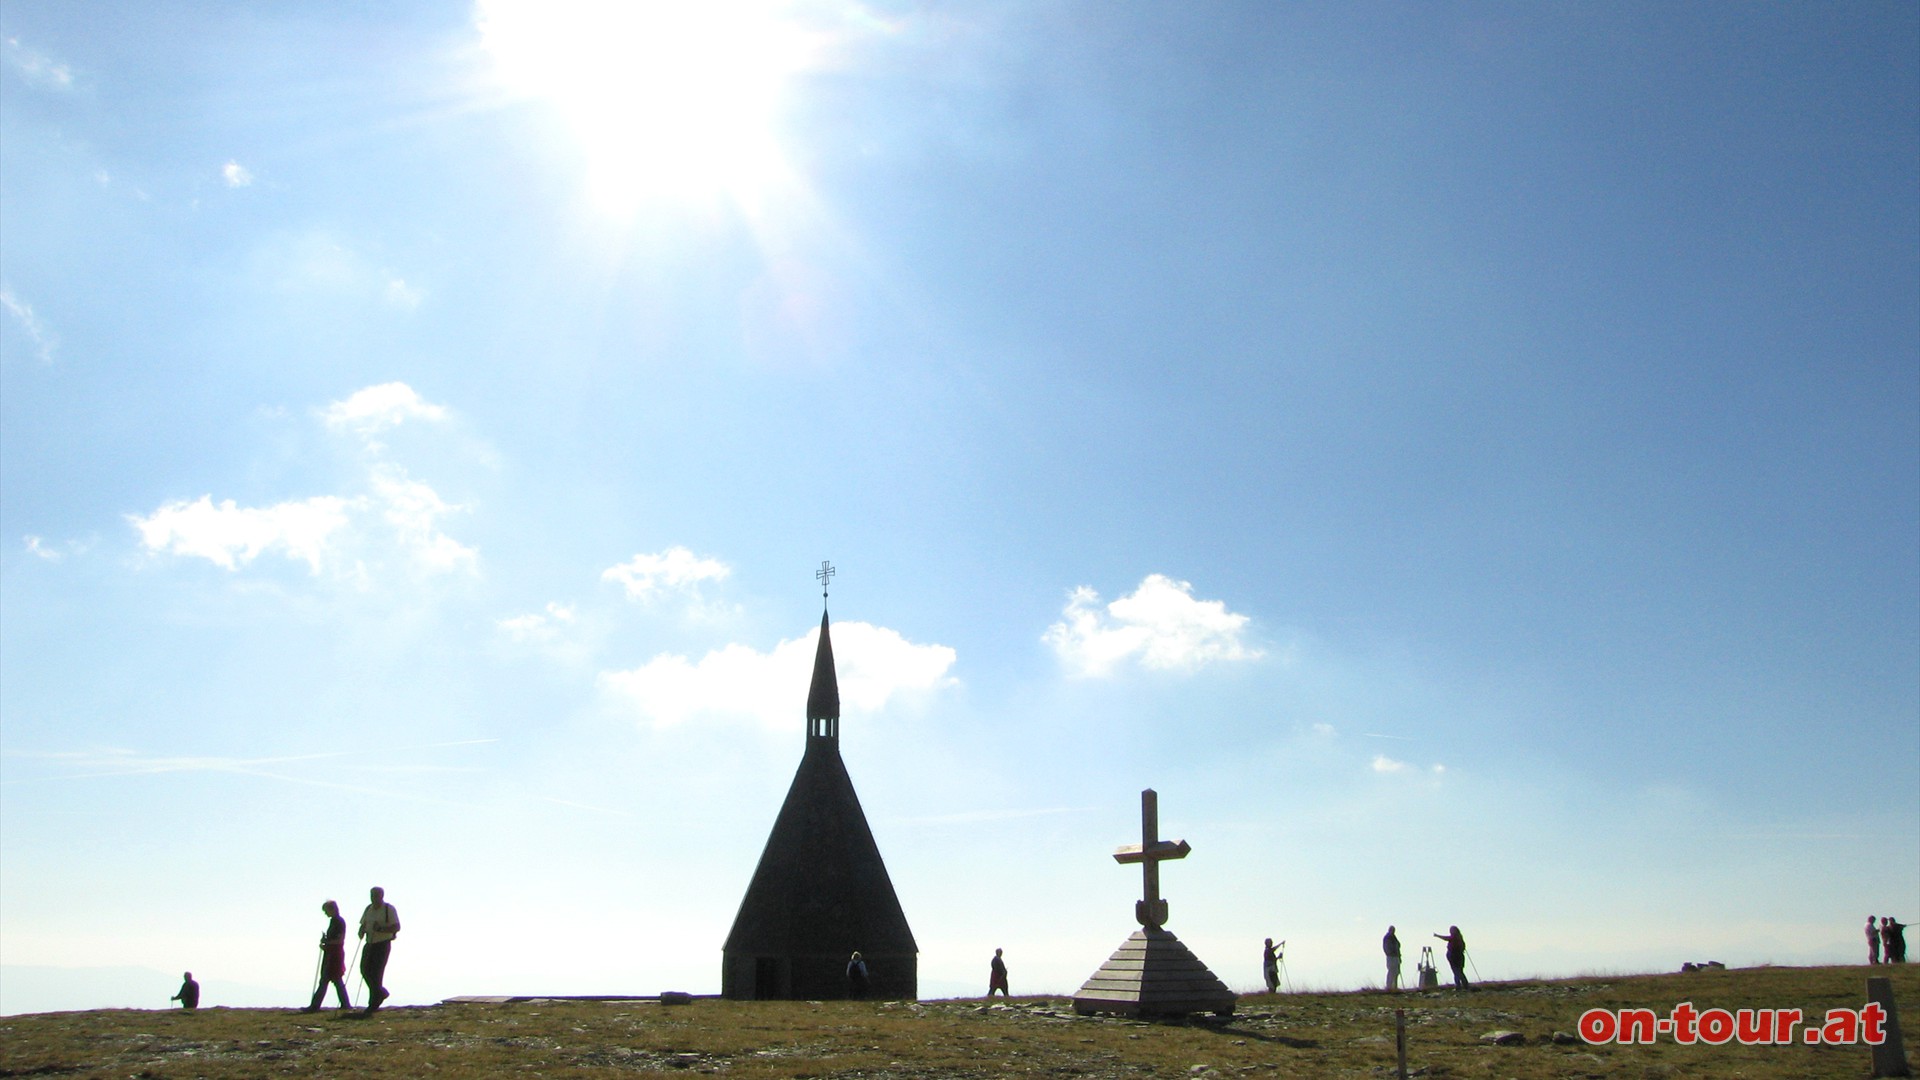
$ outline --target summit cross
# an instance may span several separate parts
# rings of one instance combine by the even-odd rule
[[[1158,837],[1157,794],[1152,788],[1141,792],[1142,839],[1140,845],[1129,845],[1116,850],[1113,857],[1121,864],[1137,862],[1142,864],[1143,878],[1143,900],[1136,902],[1136,918],[1144,927],[1158,928],[1168,920],[1168,904],[1160,895],[1158,863],[1164,860],[1184,858],[1192,850],[1187,842],[1162,840]]]

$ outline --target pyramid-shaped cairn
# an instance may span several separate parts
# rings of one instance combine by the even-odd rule
[[[1145,897],[1136,903],[1136,919],[1142,924],[1077,992],[1073,1003],[1078,1014],[1109,1013],[1130,1016],[1168,1016],[1211,1011],[1225,1017],[1233,1013],[1238,997],[1164,926],[1169,908],[1159,895],[1158,863],[1163,860],[1184,858],[1192,848],[1184,841],[1165,841],[1158,839],[1157,794],[1150,789],[1142,792],[1142,844],[1117,850],[1115,861],[1142,863]]]

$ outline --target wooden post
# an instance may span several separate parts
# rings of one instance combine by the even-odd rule
[[[1913,1075],[1905,1054],[1890,977],[1869,977],[1866,981],[1866,995],[1868,1000],[1879,1005],[1884,1013],[1884,1039],[1880,1044],[1872,1046],[1873,1077],[1909,1077]]]
[[[1406,1047],[1405,1008],[1395,1009],[1396,1017],[1397,1075],[1398,1080],[1408,1080]]]

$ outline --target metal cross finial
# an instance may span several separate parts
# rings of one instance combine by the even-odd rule
[[[1144,927],[1161,927],[1168,919],[1168,904],[1159,895],[1158,863],[1163,860],[1184,858],[1192,850],[1186,841],[1166,841],[1158,838],[1157,793],[1148,788],[1141,793],[1142,819],[1142,843],[1119,848],[1113,856],[1119,863],[1141,862],[1143,873],[1143,899],[1136,903],[1136,918]]]
[[[822,585],[823,593],[823,599],[827,597],[831,578],[836,574],[836,570],[829,561],[823,561],[815,575]]]

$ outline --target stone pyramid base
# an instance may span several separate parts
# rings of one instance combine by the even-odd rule
[[[1129,1016],[1165,1016],[1201,1012],[1232,1015],[1238,997],[1172,934],[1156,926],[1136,930],[1074,996],[1075,1011],[1082,1014],[1107,1013]]]

